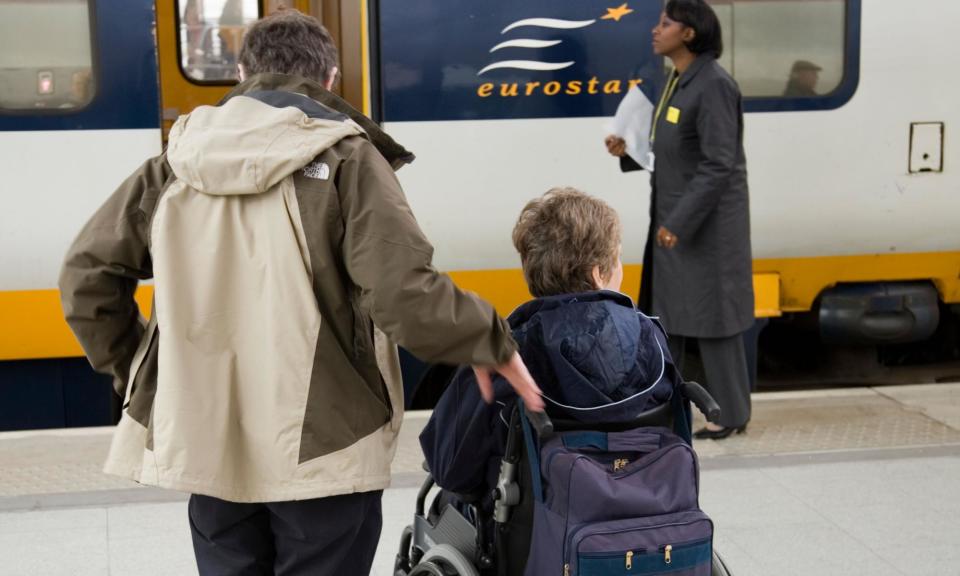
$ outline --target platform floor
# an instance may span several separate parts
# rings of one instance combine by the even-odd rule
[[[716,523],[716,544],[736,576],[806,575],[960,575],[960,383],[802,392],[765,393],[754,395],[754,418],[746,435],[718,442],[698,442],[695,446],[702,459],[701,504]],[[147,488],[100,474],[99,469],[109,443],[110,429],[0,433],[0,576],[45,575],[195,575],[183,494]],[[411,412],[406,418],[392,488],[385,493],[383,534],[373,573],[379,576],[390,576],[398,535],[411,518],[417,488],[423,477],[416,437],[428,414]]]

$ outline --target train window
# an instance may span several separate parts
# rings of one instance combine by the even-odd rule
[[[96,91],[91,33],[91,12],[89,0],[0,0],[0,111],[44,111],[66,113],[83,108],[92,101]]]
[[[244,31],[247,25],[260,18],[260,2],[256,0],[177,0],[177,13],[179,20],[179,47],[181,68],[188,79],[198,83],[224,84],[237,82],[237,62]]]
[[[847,0],[712,0],[711,4],[717,13],[724,31],[725,53],[720,62],[736,79],[745,97],[774,98],[811,98],[830,94],[840,86],[844,77]]]

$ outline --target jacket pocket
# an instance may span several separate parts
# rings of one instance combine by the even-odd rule
[[[387,416],[384,423],[390,422],[394,412],[389,389],[383,375],[379,359],[379,354],[375,341],[375,327],[372,321],[355,300],[350,303],[353,315],[353,329],[352,362],[359,371],[371,392],[386,412]]]
[[[354,300],[351,304],[353,319],[353,328],[352,355],[354,360],[363,360],[371,356],[374,352],[373,345],[373,325],[371,320],[367,314],[362,310],[358,303]]]
[[[154,341],[157,336],[158,328],[156,316],[152,315],[132,360],[128,377],[122,389],[115,391],[124,398],[123,405],[123,409],[127,408],[138,386],[144,365],[148,360],[151,351],[154,346]]]

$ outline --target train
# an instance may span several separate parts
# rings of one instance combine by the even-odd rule
[[[109,383],[92,373],[62,317],[56,285],[62,255],[84,222],[119,184],[148,157],[160,153],[173,120],[197,106],[216,103],[236,82],[236,54],[246,25],[286,5],[317,16],[330,30],[340,49],[342,76],[336,90],[418,156],[398,174],[417,219],[435,246],[435,263],[462,287],[489,299],[504,316],[529,297],[509,234],[524,203],[554,186],[574,186],[604,199],[618,210],[623,224],[624,292],[636,297],[649,215],[649,185],[646,173],[623,174],[602,146],[610,120],[627,91],[637,88],[653,100],[666,75],[665,62],[651,52],[650,35],[663,3],[646,0],[167,0],[11,0],[0,2],[0,167],[3,207],[0,211],[0,430],[108,423],[112,415]],[[926,341],[960,305],[960,149],[951,145],[947,132],[960,124],[960,85],[944,72],[960,65],[960,53],[949,44],[953,23],[960,21],[960,4],[939,0],[870,3],[863,0],[712,0],[725,32],[722,63],[738,82],[744,97],[757,319],[765,323],[812,317],[824,343],[867,346]],[[151,287],[146,281],[136,295],[148,316]]]

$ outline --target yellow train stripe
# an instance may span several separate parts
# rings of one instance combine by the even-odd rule
[[[532,298],[528,290],[522,271],[518,269],[502,269],[500,270],[463,271],[450,272],[449,275],[460,288],[478,294],[492,304],[501,316],[508,316],[516,307]],[[641,265],[624,266],[624,280],[621,290],[635,299],[639,289],[641,270]]]
[[[44,290],[16,291],[0,292],[0,360],[52,358],[82,356],[83,352],[63,318],[58,289]],[[153,286],[143,286],[137,289],[136,298],[145,317],[149,315],[153,290]]]
[[[362,84],[363,114],[369,117],[371,116],[370,73],[369,52],[369,27],[368,0],[361,0],[361,4],[360,8],[361,12],[360,40],[361,44],[361,62],[362,72],[361,76]]]
[[[782,311],[780,307],[780,278],[779,274],[773,273],[754,273],[753,280],[755,299],[755,316],[758,318],[778,317],[782,315]]]
[[[503,270],[461,271],[449,273],[457,285],[463,289],[477,293],[493,305],[501,315],[506,316],[518,306],[531,298],[521,270],[517,269]],[[780,290],[780,282],[779,275],[772,273],[754,274],[754,288],[756,296],[755,311],[757,317],[776,317],[782,314],[779,306]],[[620,290],[634,299],[638,298],[642,267],[638,265],[625,265],[624,270],[624,279]]]
[[[960,252],[933,253],[756,260],[754,264],[754,282],[757,317],[774,317],[786,312],[809,311],[821,291],[838,283],[919,280],[931,280],[946,303],[960,303]],[[51,358],[81,356],[82,352],[63,319],[57,290],[0,291],[0,360]],[[459,271],[449,274],[461,288],[477,293],[493,304],[501,315],[507,315],[530,297],[521,269],[503,270]],[[635,298],[639,291],[641,266],[629,265],[624,268],[623,292]],[[145,316],[149,313],[152,286],[138,288],[137,299]]]
[[[960,303],[960,252],[947,252],[844,256],[754,260],[753,267],[755,275],[765,273],[779,274],[780,280],[779,308],[784,312],[800,312],[810,310],[819,294],[825,289],[840,283],[931,280],[945,303]]]

